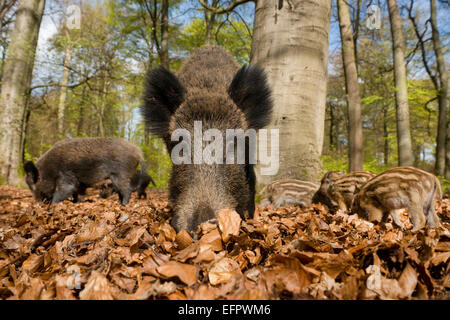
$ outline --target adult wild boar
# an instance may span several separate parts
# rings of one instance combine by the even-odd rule
[[[35,165],[32,161],[25,163],[24,168],[26,172],[26,181],[33,193],[35,200],[40,201],[49,201],[54,204],[64,200],[72,195],[76,197],[78,190],[92,186],[100,182],[110,179],[114,188],[118,192],[120,203],[126,205],[129,201],[131,191],[130,182],[137,169],[138,165],[141,164],[141,168],[145,170],[145,164],[141,150],[132,144],[120,138],[76,138],[58,142],[49,150],[39,158]]]
[[[257,66],[243,66],[241,69],[231,56],[218,46],[205,46],[195,51],[184,63],[176,76],[162,67],[148,71],[142,113],[151,132],[163,138],[170,153],[180,140],[172,141],[171,137],[175,130],[182,129],[190,133],[190,137],[194,137],[194,122],[201,121],[203,131],[216,128],[225,138],[227,129],[242,129],[245,133],[247,129],[260,129],[269,123],[272,109],[271,93],[263,70]],[[169,198],[175,210],[172,224],[176,230],[195,230],[200,223],[216,218],[217,211],[224,208],[233,208],[244,218],[246,212],[252,218],[255,206],[254,200],[256,179],[253,166],[249,160],[249,144],[247,140],[246,145],[246,161],[242,164],[236,161],[230,164],[215,162],[211,164],[203,163],[173,163],[169,186]]]

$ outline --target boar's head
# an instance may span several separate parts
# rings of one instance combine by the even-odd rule
[[[182,67],[177,76],[162,67],[148,71],[142,113],[151,132],[163,138],[170,154],[180,140],[171,141],[171,137],[175,130],[182,129],[190,133],[192,163],[173,164],[170,182],[170,200],[173,204],[175,213],[172,223],[176,230],[194,230],[201,223],[214,218],[219,210],[225,208],[234,208],[243,218],[246,212],[253,217],[256,178],[254,172],[253,165],[248,162],[249,152],[248,140],[245,144],[246,162],[240,163],[226,164],[226,129],[233,129],[260,129],[269,123],[272,109],[271,93],[263,70],[256,66],[244,66],[240,69],[231,57],[220,47],[211,46],[199,49]],[[195,143],[194,124],[201,122],[202,133],[211,128],[222,134],[223,158],[222,163],[195,163]],[[201,141],[202,151],[207,142]]]
[[[360,193],[357,193],[354,198],[353,201],[351,208],[351,213],[356,214],[361,218],[368,220],[369,220],[369,212],[368,208],[363,207],[361,202],[361,198],[364,196]]]
[[[37,201],[46,202],[50,202],[52,199],[54,191],[54,185],[48,180],[41,177],[38,169],[33,162],[29,161],[24,164],[24,169],[26,173],[26,179],[25,177],[26,182],[33,194],[34,199]]]
[[[314,203],[321,203],[327,205],[331,209],[335,209],[338,205],[338,203],[332,199],[332,197],[330,193],[332,184],[340,177],[346,173],[345,171],[328,171],[324,176],[321,181],[321,183],[319,188],[314,195],[312,201]]]

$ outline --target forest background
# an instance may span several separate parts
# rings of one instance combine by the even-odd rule
[[[232,9],[233,1],[210,0],[176,0],[148,1],[140,0],[55,0],[46,1],[39,34],[32,78],[24,121],[22,160],[35,160],[59,140],[76,137],[105,136],[122,137],[139,146],[144,152],[149,172],[159,189],[167,187],[170,171],[171,161],[162,140],[148,134],[138,112],[146,70],[162,65],[175,72],[194,49],[208,43],[222,45],[241,64],[250,63],[254,25],[255,3],[247,0]],[[350,0],[346,2],[350,17],[354,55],[358,78],[361,114],[363,169],[376,172],[399,165],[394,68],[393,45],[387,1]],[[439,70],[433,44],[429,1],[397,0],[405,46],[404,56],[406,65],[412,160],[414,166],[436,173],[436,154],[438,130],[439,96],[436,86]],[[342,50],[342,42],[337,1],[332,1],[328,48],[328,69],[325,118],[321,156],[322,170],[348,170],[351,155],[349,137],[351,127]],[[0,1],[0,76],[3,80],[3,72],[19,1]],[[447,22],[450,11],[449,1],[437,1],[437,21],[440,45],[444,56],[448,61],[450,28]],[[380,9],[380,23],[374,28],[367,25],[368,8],[373,5]],[[68,28],[68,19],[79,9],[80,19]],[[442,169],[440,177],[445,189],[449,184],[449,178]],[[212,11],[205,8],[205,4],[216,9]],[[446,152],[449,144],[447,135]]]

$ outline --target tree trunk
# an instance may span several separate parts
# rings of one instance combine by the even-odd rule
[[[0,99],[0,131],[2,134],[0,137],[0,170],[1,176],[5,178],[6,183],[17,185],[19,181],[18,171],[21,160],[21,156],[20,151],[23,132],[23,126],[27,97],[32,76],[35,54],[41,20],[45,3],[45,0],[22,0],[19,5],[13,32],[12,33],[6,61],[4,67],[3,81]]]
[[[251,64],[258,64],[265,68],[273,95],[274,109],[269,129],[279,129],[279,170],[277,174],[270,176],[261,175],[257,168],[258,183],[265,183],[282,178],[296,178],[312,181],[319,181],[322,165],[320,159],[323,144],[326,96],[328,51],[329,24],[331,1],[327,0],[309,1],[305,0],[277,1],[276,7],[273,0],[258,0],[255,7],[254,30],[251,57]]]
[[[445,175],[446,179],[450,179],[450,121],[449,119],[447,126],[447,130],[446,147],[446,160]]]
[[[104,121],[104,112],[106,104],[107,92],[108,86],[107,73],[108,72],[104,71],[103,82],[102,90],[99,94],[100,100],[98,106],[99,104],[98,119],[98,134],[101,138],[105,136]]]
[[[70,35],[67,29],[65,30],[66,36],[67,41],[65,54],[63,75],[61,81],[60,94],[58,106],[58,118],[57,122],[58,126],[58,135],[64,135],[64,122],[65,104],[67,93],[68,88],[67,87],[69,78],[70,68],[69,70],[71,60],[72,46]]]
[[[349,121],[348,135],[349,139],[349,169],[348,167],[349,172],[360,171],[363,169],[363,136],[361,116],[361,101],[359,91],[359,85],[355,57],[354,44],[348,6],[344,0],[338,0],[338,11],[340,30],[342,45],[342,53],[346,85],[348,107]]]
[[[443,176],[450,171],[446,166],[450,166],[449,160],[446,164],[446,140],[447,130],[448,88],[448,80],[445,61],[441,48],[439,35],[436,18],[436,0],[430,0],[430,4],[431,18],[430,18],[432,29],[432,38],[433,46],[436,58],[437,67],[439,82],[438,96],[439,110],[438,124],[437,143],[436,152],[435,173],[440,176]],[[448,174],[446,177],[450,178]]]
[[[354,52],[355,62],[357,73],[359,64],[358,59],[358,48],[357,44],[359,36],[359,32],[361,15],[361,0],[357,0],[356,5],[357,6],[356,11],[356,15],[354,25],[354,31],[352,35],[353,42],[354,46]],[[345,4],[347,8],[347,13],[348,11],[348,4],[345,0]]]
[[[205,13],[205,26],[206,30],[205,35],[205,43],[207,44],[211,44],[212,42],[212,32],[215,22],[215,14],[213,13],[209,13],[207,9],[204,9]]]
[[[393,47],[394,65],[394,70],[396,106],[398,151],[398,162],[399,166],[409,166],[413,164],[413,156],[410,130],[409,109],[408,103],[407,80],[406,67],[404,55],[405,55],[405,43],[403,35],[401,17],[398,10],[397,1],[395,0],[388,0],[389,17],[390,19]]]
[[[212,33],[215,23],[216,18],[216,14],[215,13],[208,10],[209,9],[203,8],[204,12],[205,28],[205,43],[207,44],[211,44],[212,42]],[[213,0],[211,6],[212,7],[216,8],[218,6],[218,2],[217,0]]]
[[[167,69],[169,69],[169,60],[168,39],[168,26],[169,28],[168,19],[168,15],[169,1],[167,0],[162,0],[161,22],[161,65],[165,67]]]
[[[384,165],[387,166],[388,166],[389,158],[389,135],[387,123],[388,121],[388,107],[389,106],[385,105],[383,107],[383,126],[384,154]]]
[[[329,136],[330,150],[335,150],[335,136],[337,141],[337,136],[334,129],[335,127],[335,120],[333,103],[331,102],[328,103],[329,107],[330,119]]]

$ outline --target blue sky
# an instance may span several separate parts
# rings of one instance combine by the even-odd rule
[[[61,12],[55,11],[55,6],[56,2],[47,1],[45,14],[42,21],[38,46],[41,50],[46,51],[48,40],[56,33],[56,25]],[[176,23],[187,24],[193,17],[201,15],[195,8],[198,8],[198,0],[185,0],[178,6],[177,10],[173,11],[170,18]],[[450,27],[447,22],[449,18],[450,11],[450,7],[438,0],[438,24],[442,35],[450,35]],[[340,42],[339,27],[335,15],[335,11],[333,11],[330,26],[329,53],[331,53],[336,50],[340,50]],[[253,20],[254,3],[250,2],[237,8],[238,15],[245,19],[248,24],[252,24]],[[71,2],[75,4],[83,3],[87,3],[94,5],[103,3],[106,0],[74,0]],[[416,0],[416,7],[421,8],[420,12],[425,12],[429,2],[424,0]],[[373,3],[381,3],[381,8],[386,15],[386,6],[385,1],[373,1]],[[405,5],[409,4],[409,0],[398,0],[399,6]],[[362,18],[365,19],[365,10],[363,10]],[[444,45],[449,46],[448,39]],[[333,1],[333,6],[335,5],[335,1]]]

